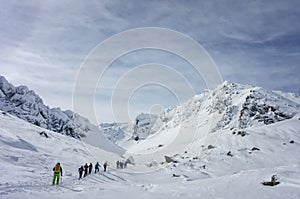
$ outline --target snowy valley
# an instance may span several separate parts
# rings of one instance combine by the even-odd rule
[[[15,87],[0,77],[0,123],[1,171],[0,198],[117,198],[121,197],[140,198],[270,198],[300,198],[300,95],[275,91],[268,91],[262,88],[226,82],[214,89],[205,91],[179,106],[166,109],[159,115],[140,114],[135,121],[127,123],[100,124],[99,128],[89,123],[87,119],[71,112],[52,109],[44,105],[40,97],[24,86]],[[106,160],[109,165],[108,171],[90,175],[78,181],[77,168],[86,162],[95,164],[96,160],[103,164]],[[61,185],[51,186],[53,172],[52,168],[58,160],[61,164],[64,172]],[[124,160],[130,157],[134,160],[134,164],[130,164],[124,169],[115,169],[115,161]],[[280,184],[274,187],[263,186],[261,182],[270,180],[272,175],[276,175]]]

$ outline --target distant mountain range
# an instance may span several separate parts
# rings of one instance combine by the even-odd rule
[[[226,81],[215,89],[210,91],[205,91],[182,104],[176,107],[166,109],[158,115],[153,115],[142,113],[131,123],[127,123],[119,124],[115,123],[99,125],[100,129],[112,142],[116,143],[123,139],[130,139],[134,140],[145,139],[150,135],[177,127],[183,123],[196,117],[213,117],[214,121],[210,128],[211,132],[217,131],[221,129],[242,129],[253,126],[258,126],[267,125],[292,118],[295,114],[300,113],[300,98],[298,94],[275,91],[268,91],[262,88],[228,82]],[[59,108],[51,108],[45,105],[40,97],[34,91],[30,90],[25,86],[15,86],[10,83],[2,76],[0,76],[0,110],[7,112],[40,127],[76,138],[83,138],[91,131],[97,128],[85,118],[69,110],[63,111]]]

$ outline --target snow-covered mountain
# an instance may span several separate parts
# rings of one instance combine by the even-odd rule
[[[185,121],[190,119],[204,112],[208,115],[215,114],[219,118],[211,130],[212,131],[216,131],[222,129],[239,128],[241,129],[253,126],[261,126],[292,118],[295,114],[300,112],[300,104],[274,92],[268,91],[262,88],[228,82],[225,82],[213,91],[208,91],[194,97],[182,105],[165,111],[159,116],[159,126],[162,126],[166,128],[170,127],[174,127]],[[300,100],[300,96],[294,96]]]
[[[139,121],[135,121],[131,124],[101,124],[101,128],[108,134],[113,131],[112,141],[118,144],[125,149],[126,153],[121,156],[114,152],[112,147],[103,142],[93,145],[87,144],[78,139],[73,139],[26,122],[5,111],[0,111],[0,159],[1,169],[0,198],[96,198],[100,196],[104,198],[117,198],[129,196],[133,198],[205,198],[209,199],[220,198],[250,198],[285,198],[298,199],[300,195],[300,136],[299,131],[300,127],[299,96],[295,94],[267,91],[261,88],[257,88],[225,82],[213,91],[208,91],[196,96],[180,106],[168,109],[153,119],[144,114],[138,117]],[[102,163],[106,161],[110,165],[107,172],[94,173],[81,180],[77,179],[77,168],[86,162],[97,162]],[[58,160],[61,164],[64,171],[62,184],[56,187],[51,187],[52,175],[52,168]],[[115,162],[129,156],[133,157],[135,164],[130,164],[124,169],[115,169]],[[271,175],[276,175],[280,184],[274,187],[263,186],[261,182],[270,181]],[[145,133],[145,137],[135,141],[133,134],[136,127],[136,132]],[[86,139],[97,140],[99,135],[91,133],[87,135]],[[111,148],[110,153],[101,147]]]
[[[63,111],[59,108],[50,108],[44,104],[42,99],[34,91],[30,90],[25,86],[19,86],[15,87],[10,83],[2,76],[0,76],[0,109],[6,112],[16,116],[33,124],[49,130],[70,136],[75,138],[84,137],[90,131],[95,127],[88,121],[88,120],[73,112],[69,110]]]
[[[114,142],[118,144],[125,145],[119,140],[127,141],[131,138],[132,139],[140,138],[145,139],[151,135],[173,129],[190,120],[201,117],[205,119],[212,117],[214,121],[210,121],[210,133],[217,131],[229,129],[233,131],[237,131],[254,126],[256,127],[269,125],[278,122],[292,118],[295,114],[300,113],[300,96],[296,94],[279,92],[280,91],[268,91],[262,88],[232,83],[227,81],[212,91],[206,91],[196,96],[179,106],[167,109],[157,116],[144,114],[139,115],[133,123],[125,124],[110,124],[100,125],[107,137]],[[199,124],[204,121],[198,121]]]
[[[130,141],[134,140],[137,141],[141,139],[143,140],[147,138],[151,133],[153,130],[153,125],[154,125],[156,121],[158,116],[157,115],[141,113],[136,118],[134,122],[135,123],[103,123],[99,125],[99,127],[103,132],[106,137],[112,142],[122,147],[123,141],[125,140]]]

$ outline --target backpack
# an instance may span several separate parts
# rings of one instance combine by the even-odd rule
[[[57,163],[54,169],[54,172],[58,172],[59,174],[60,170],[60,165],[58,164]]]

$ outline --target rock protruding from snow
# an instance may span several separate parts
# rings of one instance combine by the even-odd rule
[[[130,164],[134,165],[135,163],[134,164],[134,160],[133,156],[129,156],[126,161],[129,165]]]
[[[40,127],[69,136],[76,138],[83,136],[86,132],[90,130],[91,125],[88,121],[77,114],[75,114],[71,111],[63,111],[59,108],[50,108],[43,103],[43,101],[34,91],[30,90],[25,86],[21,86],[15,87],[10,83],[2,76],[0,76],[0,109],[18,117]]]
[[[247,96],[240,112],[240,118],[239,116],[240,123],[240,127],[243,128],[253,125],[253,120],[266,125],[292,118],[299,110],[299,104],[282,97],[274,93],[268,92],[260,88],[257,88],[250,91],[251,93]]]
[[[103,132],[107,139],[114,143],[119,144],[118,141],[131,137],[130,135],[128,136],[126,136],[126,132],[128,131],[128,128],[130,128],[127,123],[113,123],[111,124],[107,123],[103,123],[99,125],[99,127]]]
[[[147,114],[141,113],[143,114],[138,115],[135,121],[135,123],[133,131],[133,138],[137,140],[136,141],[140,139],[146,139],[150,134],[153,126],[156,122],[157,118],[157,116],[152,114]]]

